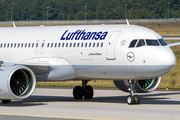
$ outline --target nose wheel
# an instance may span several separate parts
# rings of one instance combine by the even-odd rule
[[[140,103],[140,99],[139,95],[133,95],[135,96],[130,95],[127,97],[127,101],[128,105],[139,104]]]
[[[131,95],[127,96],[127,100],[126,98],[128,105],[139,104],[140,103],[140,99],[139,95],[134,95],[134,91],[135,91],[134,87],[137,82],[133,80],[133,81],[130,80],[128,81],[129,85],[130,89],[129,87],[130,91],[130,94]]]
[[[130,95],[127,97],[127,101],[128,105],[130,105],[134,104],[135,99],[134,98],[132,95]]]
[[[74,99],[79,100],[83,98],[84,97],[86,99],[92,99],[93,97],[93,88],[89,85],[87,85],[88,81],[84,80],[82,82],[82,86],[83,87],[79,86],[74,87],[73,91],[73,95]]]

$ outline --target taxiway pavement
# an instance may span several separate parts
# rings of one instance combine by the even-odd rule
[[[0,120],[26,120],[30,119],[39,120],[71,120],[81,119],[86,120],[153,120],[180,120],[180,91],[172,90],[167,91],[163,90],[159,90],[148,93],[143,93],[139,94],[141,99],[140,105],[127,105],[126,98],[129,93],[125,93],[117,89],[94,89],[94,98],[91,100],[84,100],[86,99],[78,100],[74,100],[72,93],[73,89],[51,88],[36,88],[34,92],[30,97],[26,99],[21,101],[15,100],[8,104],[4,104],[0,103]]]
[[[180,40],[180,36],[162,36],[164,40]]]

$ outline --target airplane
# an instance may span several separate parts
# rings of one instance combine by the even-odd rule
[[[83,98],[88,99],[92,99],[94,93],[93,88],[89,85],[87,85],[88,81],[93,80],[113,80],[116,87],[125,92],[129,92],[130,94],[126,100],[128,105],[139,104],[140,102],[140,97],[134,93],[150,92],[156,89],[160,83],[162,75],[169,73],[176,65],[176,58],[170,47],[180,45],[180,43],[167,44],[159,34],[152,30],[144,27],[134,25],[130,25],[127,20],[127,24],[113,25],[87,25],[53,26],[18,27],[14,26],[15,27],[1,27],[0,30],[0,83],[0,98],[4,104],[8,104],[13,100],[22,100],[29,97],[33,92],[38,81],[73,81],[82,80],[82,86],[76,86],[73,90],[73,98],[79,100]]]

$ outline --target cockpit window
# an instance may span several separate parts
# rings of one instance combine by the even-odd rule
[[[162,39],[164,38],[160,39],[159,40],[159,41],[162,46],[166,46],[168,44]]]
[[[145,42],[144,39],[140,39],[136,47],[145,46]]]
[[[152,40],[146,39],[146,42],[148,46],[159,46],[159,42],[156,40]]]
[[[130,44],[129,46],[130,48],[135,46],[137,41],[138,40],[133,40]]]

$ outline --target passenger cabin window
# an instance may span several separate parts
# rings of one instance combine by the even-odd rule
[[[97,43],[97,47],[99,47],[99,43]]]
[[[49,46],[49,42],[47,45],[47,49]]]
[[[73,47],[77,46],[76,45],[76,44],[75,42]]]
[[[159,41],[162,46],[166,46],[168,44],[162,39],[164,38],[160,39],[159,40]]]
[[[42,49],[44,47],[44,43],[42,43]]]
[[[130,48],[135,46],[137,41],[138,40],[134,40],[130,43],[129,48]]]
[[[91,43],[89,43],[89,47],[91,47]]]
[[[57,47],[57,43],[55,43],[55,49]]]
[[[145,41],[142,39],[141,38],[138,42],[137,46],[135,47],[145,46]]]
[[[152,40],[146,39],[146,42],[148,46],[159,46],[159,42],[156,40]]]
[[[38,43],[36,43],[36,48],[38,48]]]
[[[32,43],[32,49],[34,47],[34,43]]]
[[[101,43],[101,47],[103,47],[103,43]]]
[[[95,43],[93,43],[93,47],[95,47]]]
[[[68,43],[66,43],[66,47],[68,47]]]
[[[61,43],[59,43],[58,47],[60,47]]]

